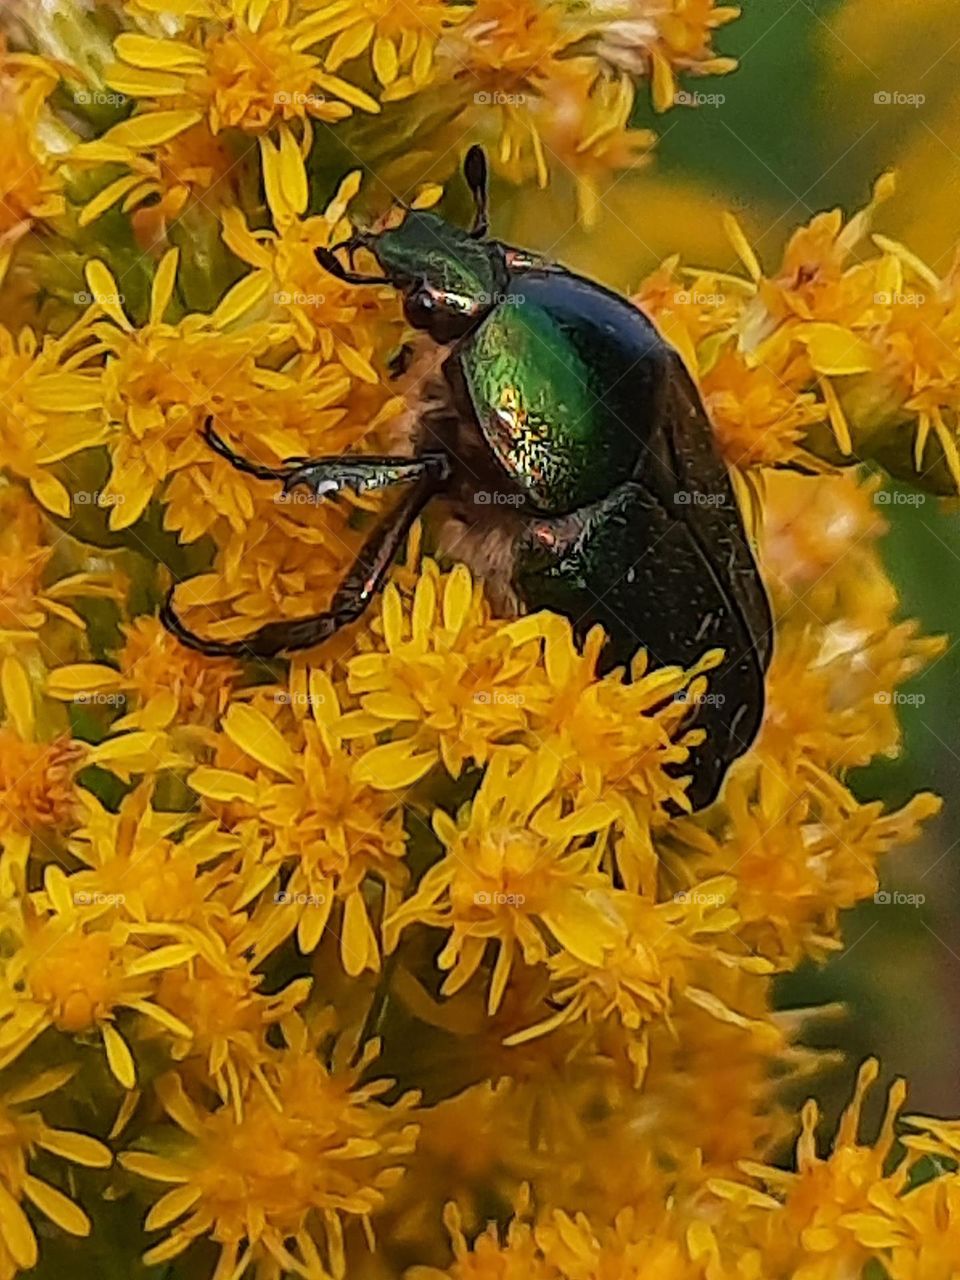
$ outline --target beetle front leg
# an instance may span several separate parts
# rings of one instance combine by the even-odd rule
[[[438,452],[428,453],[412,458],[386,455],[330,456],[290,459],[283,466],[271,467],[253,462],[234,451],[214,429],[209,418],[203,430],[203,437],[213,450],[241,472],[259,479],[281,481],[285,495],[300,487],[313,491],[318,500],[348,488],[358,495],[365,492],[394,486],[428,477],[439,484],[448,479],[450,468],[446,455]]]
[[[375,595],[382,589],[391,565],[414,521],[426,504],[442,486],[434,476],[424,473],[391,514],[372,530],[347,576],[335,592],[328,611],[302,618],[269,623],[239,641],[218,641],[201,637],[186,627],[176,612],[173,602],[175,587],[171,588],[161,609],[161,621],[182,644],[207,656],[247,658],[272,658],[283,652],[310,648],[327,639],[344,626],[359,618]]]

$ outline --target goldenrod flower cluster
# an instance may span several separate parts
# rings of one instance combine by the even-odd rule
[[[846,771],[900,748],[894,693],[944,647],[901,618],[880,555],[880,484],[841,464],[872,457],[938,491],[957,487],[958,274],[939,281],[904,247],[876,237],[876,256],[850,258],[869,218],[823,214],[798,231],[772,277],[730,222],[746,275],[726,278],[665,263],[636,295],[697,376],[755,535],[778,626],[764,728],[712,807],[693,816],[686,795],[692,707],[709,692],[715,652],[693,665],[599,673],[600,631],[576,645],[569,621],[546,613],[503,619],[464,566],[433,558],[429,530],[416,530],[377,607],[322,648],[270,667],[199,657],[162,629],[155,608],[173,576],[187,622],[219,639],[325,607],[379,504],[369,494],[301,507],[233,468],[199,436],[210,415],[237,449],[272,465],[292,456],[387,450],[417,403],[414,377],[385,374],[406,330],[390,288],[359,289],[324,273],[314,256],[365,223],[436,203],[466,139],[487,142],[500,182],[547,184],[572,171],[588,214],[598,186],[644,156],[654,138],[628,126],[637,91],[670,108],[683,78],[732,70],[712,42],[736,11],[705,0],[398,2],[382,0],[56,0],[10,8],[0,64],[0,268],[3,272],[0,341],[0,1280],[28,1270],[135,1275],[142,1262],[169,1278],[342,1280],[759,1280],[763,1277],[949,1280],[960,1268],[960,1140],[955,1122],[917,1119],[894,1151],[903,1087],[895,1085],[878,1143],[860,1142],[860,1105],[878,1070],[868,1061],[830,1151],[817,1152],[813,1102],[795,1125],[781,1093],[818,1066],[772,998],[775,975],[843,947],[841,911],[876,893],[882,854],[915,840],[940,803],[923,793],[893,813],[852,794]],[[923,306],[902,305],[903,291],[923,283]]]
[[[734,216],[727,215],[725,229],[744,266],[742,276],[685,268],[673,257],[647,280],[637,296],[698,375],[725,457],[737,468],[792,466],[820,471],[860,460],[879,462],[895,476],[936,494],[955,495],[960,488],[960,424],[957,388],[960,375],[960,251],[943,279],[905,245],[871,230],[877,208],[895,192],[895,176],[888,172],[877,181],[871,202],[847,221],[839,209],[817,215],[792,236],[775,271],[767,276]]]

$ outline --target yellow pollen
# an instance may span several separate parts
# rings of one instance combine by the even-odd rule
[[[53,1025],[65,1032],[75,1033],[88,1030],[111,1009],[115,993],[115,984],[110,971],[111,949],[109,938],[104,934],[74,934],[64,937],[28,967],[27,980],[34,999],[50,1007]]]

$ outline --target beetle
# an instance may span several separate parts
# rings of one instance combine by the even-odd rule
[[[597,283],[489,235],[486,154],[473,146],[463,164],[476,212],[468,231],[429,211],[409,211],[398,227],[357,234],[344,245],[315,251],[323,268],[353,286],[388,283],[401,292],[406,321],[432,354],[433,366],[410,439],[411,456],[326,456],[267,467],[238,455],[207,422],[207,443],[246,474],[323,496],[400,486],[406,490],[389,516],[374,527],[323,614],[266,624],[240,641],[204,640],[185,627],[168,595],[161,618],[183,643],[207,655],[268,657],[316,645],[360,616],[381,587],[410,527],[428,503],[440,509],[438,544],[485,579],[498,612],[553,610],[570,618],[579,641],[598,622],[607,634],[600,671],[627,664],[641,646],[656,665],[691,664],[709,648],[725,651],[693,720],[707,731],[705,741],[691,751],[689,799],[696,810],[715,799],[729,765],[749,747],[761,722],[772,631],[771,612],[728,475],[697,389],[678,354],[637,306]],[[373,255],[382,275],[355,271],[354,255],[362,246]]]

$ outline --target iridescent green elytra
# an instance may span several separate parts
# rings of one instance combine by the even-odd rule
[[[752,743],[762,716],[771,631],[769,608],[726,470],[718,456],[702,402],[678,355],[637,308],[602,286],[487,236],[485,158],[473,147],[464,167],[478,209],[473,229],[465,232],[430,212],[411,212],[397,229],[358,235],[345,249],[369,248],[384,275],[360,275],[329,251],[317,251],[320,262],[344,281],[358,285],[388,281],[402,292],[407,322],[446,350],[441,379],[428,389],[413,457],[326,457],[272,469],[244,460],[208,426],[210,445],[251,474],[323,495],[403,484],[410,487],[388,520],[377,526],[323,615],[269,624],[241,642],[208,642],[185,630],[168,599],[162,616],[184,642],[209,654],[266,656],[316,644],[359,615],[379,589],[411,524],[430,499],[441,499],[451,550],[489,580],[495,597],[526,610],[550,608],[568,616],[579,636],[599,622],[609,635],[602,660],[607,669],[625,663],[644,646],[656,665],[693,664],[707,649],[722,648],[726,654],[694,716],[708,736],[683,769],[693,774],[688,794],[695,809],[714,799],[730,763]]]

